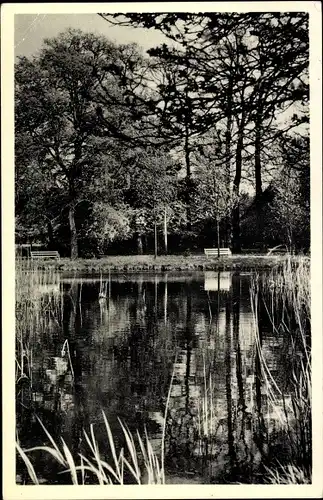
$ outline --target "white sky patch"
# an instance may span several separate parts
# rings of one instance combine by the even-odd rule
[[[168,39],[157,30],[149,30],[141,28],[114,26],[95,13],[90,14],[49,14],[45,15],[37,14],[15,14],[15,56],[24,56],[28,57],[35,54],[42,48],[45,38],[49,38],[54,37],[69,28],[79,29],[85,32],[91,32],[102,35],[119,44],[136,43],[142,47],[144,51],[163,43],[168,42]]]

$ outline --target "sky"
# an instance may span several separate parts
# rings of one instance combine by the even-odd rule
[[[30,56],[36,53],[42,47],[44,39],[54,37],[63,31],[70,27],[81,30],[85,32],[91,32],[102,35],[119,44],[135,42],[146,50],[166,41],[166,38],[158,31],[139,28],[133,28],[114,26],[103,19],[97,14],[15,14],[15,56]]]

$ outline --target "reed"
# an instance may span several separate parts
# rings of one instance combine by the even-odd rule
[[[203,355],[203,383],[201,389],[201,395],[198,400],[197,413],[197,424],[198,446],[198,451],[199,455],[205,458],[212,457],[216,449],[214,448],[217,429],[217,423],[215,401],[215,394],[214,383],[212,379],[212,371],[207,366],[204,354]]]
[[[117,451],[113,434],[104,411],[102,411],[110,453],[109,463],[99,449],[98,443],[95,435],[93,423],[90,427],[90,432],[83,431],[85,439],[89,449],[89,456],[79,453],[77,459],[72,454],[62,437],[60,447],[38,417],[38,420],[51,444],[46,446],[38,446],[23,450],[18,441],[16,444],[17,450],[25,464],[32,484],[39,484],[39,478],[29,457],[29,453],[42,451],[50,454],[64,469],[61,473],[70,474],[72,484],[88,484],[89,475],[91,479],[90,484],[118,484],[123,485],[125,481],[125,471],[127,470],[136,484],[165,484],[165,477],[163,463],[156,454],[145,430],[145,435],[143,439],[137,430],[134,436],[127,426],[119,420],[126,446]]]
[[[111,455],[112,463],[105,462],[103,454],[99,451],[93,425],[88,433],[84,431],[85,442],[93,455],[82,454],[74,458],[63,438],[60,444],[56,443],[42,423],[41,424],[49,441],[49,445],[35,447],[23,450],[17,442],[17,452],[27,467],[31,482],[37,484],[38,479],[34,468],[30,459],[33,452],[47,452],[70,474],[72,483],[77,484],[87,482],[89,474],[94,476],[94,481],[100,484],[123,484],[125,472],[132,477],[135,483],[165,484],[164,458],[165,450],[164,444],[165,438],[165,429],[170,393],[169,391],[166,405],[160,453],[156,453],[145,429],[143,437],[137,432],[132,434],[127,426],[119,421],[126,446],[117,453],[110,428],[104,412],[103,416]],[[53,267],[44,269],[32,261],[20,261],[16,261],[16,363],[17,371],[16,380],[18,384],[25,377],[30,383],[30,391],[32,376],[32,356],[33,344],[39,333],[46,335],[50,330],[50,321],[55,321],[60,324],[62,316],[62,299],[61,292],[57,293],[59,289],[60,278],[59,273]],[[69,345],[67,339],[63,345],[61,353],[63,358],[67,353],[73,374],[73,369],[69,353]],[[55,287],[57,292],[52,293]]]
[[[290,448],[292,465],[288,464],[280,472],[274,471],[271,478],[283,481],[287,477],[296,479],[295,470],[301,470],[307,482],[311,474],[311,455],[312,449],[311,432],[311,327],[310,290],[310,265],[307,259],[292,259],[288,257],[283,265],[274,270],[262,280],[258,277],[253,281],[251,288],[251,301],[254,320],[256,340],[256,348],[259,356],[262,378],[265,383],[268,402],[271,411],[276,413],[279,417],[281,429],[285,436]],[[271,323],[273,335],[279,336],[288,343],[289,362],[292,374],[287,391],[273,377],[266,361],[266,356],[263,351],[259,323],[260,308],[267,315]],[[298,473],[298,478],[304,477]]]
[[[38,264],[30,260],[17,259],[15,269],[15,333],[16,383],[19,388],[22,381],[28,382],[30,389],[32,386],[32,378],[34,347],[38,335],[49,332],[51,322],[60,323],[62,314],[62,306],[61,295],[59,287],[59,273],[53,269],[48,269],[44,270],[38,266]]]
[[[266,477],[266,481],[270,484],[311,484],[311,474],[308,474],[306,470],[291,464],[286,465],[288,466],[281,466],[276,469],[270,469],[266,467],[267,474]]]
[[[91,423],[90,434],[83,430],[85,440],[92,454],[89,456],[79,453],[80,464],[76,464],[76,460],[61,436],[62,451],[56,442],[39,418],[37,418],[49,441],[52,446],[38,446],[23,450],[17,440],[16,446],[19,454],[26,466],[32,483],[39,484],[39,480],[31,461],[27,454],[34,452],[44,451],[50,454],[65,470],[61,473],[70,473],[72,484],[80,484],[79,476],[81,475],[81,484],[86,484],[86,476],[90,473],[92,477],[90,484],[97,483],[101,485],[108,484],[124,484],[125,480],[124,473],[126,469],[136,484],[166,484],[164,464],[165,450],[166,423],[171,391],[174,375],[174,368],[173,370],[165,408],[160,454],[155,453],[145,428],[144,439],[137,430],[134,436],[125,423],[118,419],[126,445],[126,449],[122,448],[117,452],[113,435],[106,416],[102,409],[102,413],[110,452],[110,464],[105,459],[106,449],[104,456],[100,452],[94,431],[94,427]],[[69,347],[65,342],[62,351]]]

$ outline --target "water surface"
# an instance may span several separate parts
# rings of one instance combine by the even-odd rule
[[[192,275],[113,275],[100,278],[78,277],[61,277],[59,283],[50,287],[43,286],[41,293],[55,295],[60,304],[59,312],[51,315],[47,310],[46,330],[36,331],[33,352],[33,407],[53,436],[62,435],[76,457],[85,447],[83,428],[88,429],[93,423],[100,450],[109,452],[102,414],[103,409],[112,428],[117,447],[125,445],[118,418],[127,424],[131,431],[147,432],[150,440],[157,452],[160,448],[167,397],[172,376],[166,429],[165,452],[166,477],[168,482],[224,483],[229,482],[262,482],[263,464],[272,462],[273,458],[283,460],[290,451],[287,442],[281,435],[281,423],[288,399],[288,341],[273,331],[271,323],[265,315],[258,318],[256,326],[250,302],[250,273],[206,272]],[[46,439],[36,419],[25,409],[19,407],[19,414],[25,412],[17,424],[21,441],[26,447],[44,443]],[[256,345],[255,328],[261,329],[262,351],[270,376],[287,391],[283,402],[278,400],[274,413],[268,402],[268,374],[264,377]],[[40,454],[35,459],[48,481],[64,483],[67,475],[59,475],[54,479],[53,464]],[[100,290],[105,292],[106,298],[99,298]]]

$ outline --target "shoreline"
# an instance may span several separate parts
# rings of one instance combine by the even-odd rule
[[[69,258],[62,258],[58,260],[39,259],[32,261],[22,261],[30,263],[39,269],[50,270],[55,270],[65,272],[80,272],[85,274],[126,272],[130,273],[141,272],[174,272],[217,271],[231,270],[242,271],[251,271],[255,269],[270,269],[281,264],[286,258],[299,259],[303,257],[291,257],[287,255],[276,255],[272,256],[258,255],[234,255],[230,257],[211,258],[201,255],[182,256],[182,255],[159,256],[155,259],[153,255],[128,255],[126,256],[108,256],[98,259],[85,259],[81,258],[73,260]]]

